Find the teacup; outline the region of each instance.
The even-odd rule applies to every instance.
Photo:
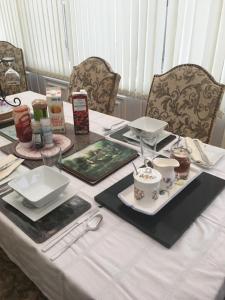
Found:
[[[170,189],[175,181],[176,176],[174,167],[175,168],[180,166],[179,162],[175,159],[163,158],[154,158],[152,162],[154,169],[155,169],[160,172],[161,176],[162,174],[162,179],[160,185],[160,190],[166,190]]]
[[[134,175],[134,196],[137,201],[141,200],[147,202],[154,201],[158,199],[159,193],[160,184],[162,177],[160,173],[156,170],[152,169],[149,167],[141,168],[137,169],[137,172],[134,172],[133,177]]]

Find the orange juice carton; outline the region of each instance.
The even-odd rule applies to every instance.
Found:
[[[51,123],[52,129],[54,133],[64,133],[65,131],[65,123],[63,105],[63,101],[61,97],[61,90],[58,88],[47,88],[46,91],[46,97],[48,106],[49,116]]]

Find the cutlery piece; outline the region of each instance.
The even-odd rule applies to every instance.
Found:
[[[113,124],[110,126],[105,126],[103,127],[104,131],[111,131],[113,128],[114,127],[119,125],[125,122],[124,120],[118,122],[114,124]]]
[[[13,190],[12,188],[7,185],[3,187],[0,189],[0,196],[4,194]]]
[[[115,128],[111,130],[107,131],[105,131],[103,135],[106,136],[114,133],[122,129],[128,125],[126,124],[122,124],[122,125]]]
[[[79,226],[90,219],[91,218],[98,212],[99,212],[99,210],[98,208],[94,208],[90,210],[82,216],[80,218],[78,221],[72,224],[60,233],[60,235],[58,235],[52,238],[41,250],[42,252],[46,252],[49,250],[66,236],[77,227]]]
[[[8,163],[7,163],[4,165],[0,167],[0,171],[2,171],[14,164],[16,161],[20,160],[20,158],[15,158],[15,159],[11,161]]]
[[[199,151],[203,161],[207,164],[205,165],[211,166],[212,164],[207,156],[202,149],[200,143],[197,139],[193,139],[194,142],[198,150]]]
[[[97,214],[87,222],[85,229],[77,236],[70,241],[67,245],[62,248],[49,259],[52,261],[53,261],[63,254],[65,252],[80,238],[86,233],[89,231],[95,231],[98,229],[103,218],[104,217],[100,214]]]

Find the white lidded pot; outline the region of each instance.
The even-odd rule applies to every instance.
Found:
[[[153,159],[152,163],[155,170],[159,171],[162,176],[162,178],[160,186],[160,190],[166,190],[172,187],[172,186],[175,181],[175,177],[176,177],[174,169],[175,167],[179,167],[180,164],[179,163],[176,159],[166,158],[157,158]]]
[[[135,171],[133,175],[134,177],[134,196],[137,201],[147,202],[145,203],[148,204],[149,202],[157,200],[159,195],[160,184],[162,177],[160,173],[156,170],[149,167],[145,168],[141,168],[137,169],[137,174]]]

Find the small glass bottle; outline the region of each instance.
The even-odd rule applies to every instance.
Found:
[[[43,142],[45,147],[48,148],[50,148],[54,146],[53,139],[53,135],[52,130],[51,123],[49,118],[45,118],[47,119],[42,119],[40,120],[42,131]]]
[[[35,149],[39,149],[43,147],[42,135],[42,131],[40,122],[33,120],[32,121],[32,142],[33,146]]]

